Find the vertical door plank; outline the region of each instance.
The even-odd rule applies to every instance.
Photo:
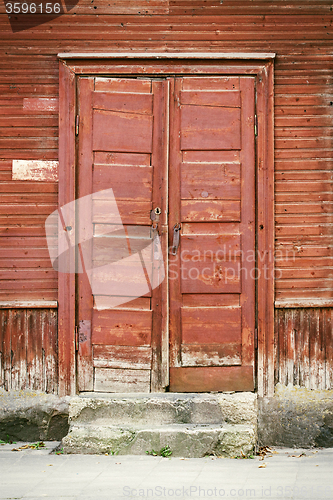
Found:
[[[56,390],[58,379],[56,362],[57,340],[57,314],[55,310],[51,310],[49,311],[43,311],[42,320],[44,324],[43,335],[43,347],[45,355],[44,364],[44,385],[46,393],[54,393]]]
[[[254,88],[255,79],[251,77],[240,77],[240,85],[242,105],[241,109],[242,131],[242,148],[240,152],[241,172],[241,190],[242,194],[240,230],[242,237],[242,248],[243,252],[242,269],[242,292],[241,296],[242,322],[242,363],[246,365],[254,365],[254,338],[255,316],[255,277],[254,273],[256,264],[250,259],[251,253],[255,248],[255,145],[254,126],[255,112],[254,105],[255,101]]]
[[[154,101],[153,114],[154,118],[153,137],[153,146],[151,162],[154,170],[153,180],[152,201],[153,210],[157,207],[161,208],[162,213],[158,222],[158,232],[161,242],[162,250],[165,256],[168,243],[167,220],[168,212],[166,182],[167,182],[168,166],[167,158],[168,144],[167,127],[168,81],[152,81],[152,90],[154,97]],[[168,302],[166,302],[168,282],[166,277],[159,287],[152,289],[151,308],[153,312],[152,337],[151,343],[152,349],[151,384],[150,392],[160,392],[166,385],[167,379],[166,375],[168,370],[168,332],[166,329],[167,324],[164,319],[168,314]]]
[[[78,244],[78,258],[81,262],[84,272],[78,274],[77,278],[78,286],[78,315],[77,319],[78,337],[77,370],[78,374],[78,387],[79,391],[93,391],[93,369],[91,335],[92,327],[92,315],[93,299],[91,287],[87,273],[92,267],[92,242],[93,234],[92,217],[93,213],[92,208],[91,198],[87,197],[84,204],[80,202],[78,212],[76,215],[76,223],[78,226],[78,241],[84,238],[84,261],[81,243]],[[92,194],[92,176],[93,154],[92,137],[93,139],[93,102],[94,78],[81,78],[79,81],[78,96],[79,100],[80,130],[78,154],[79,181],[77,191],[77,195],[78,199]]]
[[[11,345],[11,390],[24,390],[26,387],[27,361],[27,347],[29,350],[28,338],[27,340],[26,334],[27,330],[25,329],[26,323],[26,317],[27,313],[25,309],[16,309],[12,315],[13,322],[12,326]],[[38,389],[42,389],[40,386]]]
[[[60,61],[59,66],[59,107],[60,111],[59,134],[59,207],[75,200],[75,158],[76,154],[75,147],[75,74],[70,70]],[[58,312],[59,316],[58,335],[58,351],[59,395],[75,394],[76,390],[75,383],[75,275],[72,273],[59,273],[58,280]],[[74,228],[75,220],[67,222]]]
[[[258,331],[258,391],[259,395],[273,396],[274,392],[274,280],[273,276],[274,270],[274,73],[273,63],[271,61],[257,74],[256,85],[256,110],[258,118],[258,133],[256,142],[257,156],[257,166],[256,187],[258,203],[257,208],[257,241],[258,255],[261,257],[258,261],[257,300],[258,317],[257,321]]]
[[[34,390],[42,390],[42,377],[43,373],[42,364],[42,336],[37,333],[40,332],[39,310],[34,309],[27,309],[26,313],[27,317],[27,383],[28,387]]]
[[[171,86],[170,93],[171,98],[170,103],[170,151],[169,188],[169,248],[172,248],[174,225],[181,222],[181,209],[180,192],[181,178],[180,169],[182,158],[180,144],[180,106],[177,97],[182,87],[182,78],[176,78],[170,82]],[[181,262],[180,257],[181,247],[179,247],[177,256],[169,255],[169,280],[170,314],[169,330],[170,340],[170,366],[181,366],[180,350],[181,344],[181,312],[182,298],[180,288]]]

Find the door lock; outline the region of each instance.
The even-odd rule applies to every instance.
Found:
[[[162,212],[160,207],[156,207],[155,209],[151,210],[150,215],[150,216],[152,223],[152,227],[153,231],[157,231],[158,224],[160,216],[160,215]]]

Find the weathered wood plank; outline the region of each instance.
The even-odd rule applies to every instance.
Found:
[[[192,90],[192,91],[196,90],[201,91],[201,90],[212,91],[232,91],[239,90],[239,77],[235,76],[226,77],[220,76],[212,77],[208,79],[204,77],[192,77],[190,78],[184,77],[183,82],[183,91]],[[179,26],[183,29],[186,29],[184,24],[182,22]],[[192,24],[190,20],[189,22],[190,26]]]
[[[180,101],[181,105],[185,105],[227,107],[236,107],[240,108],[241,104],[240,92],[231,90],[227,91],[217,91],[207,90],[203,85],[200,90],[196,91],[190,90],[184,90],[180,92]]]
[[[240,298],[239,294],[200,294],[196,293],[194,294],[183,294],[183,307],[210,307],[233,306],[239,306]]]
[[[42,347],[42,334],[40,320],[40,315],[33,310],[27,310],[27,330],[26,334],[27,338],[27,386],[34,390],[43,390],[43,370]]]
[[[201,261],[197,262],[186,261],[181,264],[181,289],[182,293],[241,293],[242,278],[241,263],[232,261],[222,262],[224,261],[210,262]],[[170,266],[170,279],[176,278],[176,274],[172,260]],[[250,277],[247,274],[246,278]]]
[[[95,110],[93,114],[93,149],[103,151],[135,152],[148,153],[152,152],[152,116],[148,115],[100,110]]]
[[[58,393],[58,317],[57,310],[50,311],[44,310],[41,314],[42,329],[43,361],[43,390],[48,393]]]
[[[151,93],[151,79],[140,79],[118,78],[96,77],[95,80],[95,91],[102,92],[124,92],[131,93],[129,92],[140,93]]]
[[[331,351],[330,341],[331,337],[331,307],[322,307],[318,304],[313,308],[309,301],[308,306],[289,305],[275,311],[275,332],[276,358],[275,383],[298,385],[315,390],[331,387],[331,376],[332,368],[330,358],[326,353]]]
[[[146,393],[150,392],[150,370],[140,370],[101,368],[94,368],[94,391],[99,392],[126,393],[131,393],[135,392]]]
[[[206,344],[241,343],[241,307],[221,307],[193,308],[183,307],[181,311],[182,319],[182,327],[183,331],[182,342],[185,344],[201,344],[203,339]]]
[[[39,161],[13,160],[12,171],[12,180],[45,181],[58,182],[58,171],[59,161],[49,161],[41,160]]]
[[[145,201],[151,201],[152,185],[152,168],[149,166],[136,166],[110,165],[97,164],[95,163],[93,167],[93,192],[111,188],[117,201],[121,199]]]
[[[121,92],[93,92],[93,109],[115,111],[129,113],[135,113],[147,115],[152,115],[153,103],[153,94],[133,93],[127,93],[123,91]]]
[[[235,150],[227,151],[229,150],[211,151],[200,151],[191,150],[187,151],[182,151],[182,159],[184,163],[205,163],[203,164],[212,163],[216,164],[225,163],[239,163],[239,157],[240,159],[239,151]],[[213,80],[210,77],[209,81]]]
[[[181,110],[181,150],[206,150],[241,149],[240,123],[240,112],[239,108],[231,108],[199,106],[182,105]]]
[[[225,164],[182,163],[181,168],[181,195],[182,199],[200,199],[204,198],[213,199],[240,200],[240,165],[236,163]]]
[[[23,309],[19,310],[15,310],[10,317],[12,321],[11,330],[11,381],[10,388],[13,390],[23,390],[27,388],[27,386],[33,388],[27,381],[27,360],[29,357],[28,351],[30,347],[28,344],[28,338],[26,324],[27,311]]]
[[[26,111],[42,112],[40,111],[48,112],[52,112],[57,113],[59,109],[59,102],[58,98],[40,97],[24,97],[23,100],[23,109]]]
[[[231,344],[211,345],[209,344],[193,345],[182,344],[181,349],[181,362],[183,367],[198,366],[218,366],[237,365],[241,365],[241,344]]]
[[[181,255],[183,262],[190,262],[194,263],[199,261],[208,262],[219,262],[236,261],[240,260],[241,254],[241,236],[238,232],[234,234],[224,231],[224,225],[221,225],[219,234],[205,234],[203,235],[199,233],[185,234],[181,234],[181,247],[182,251]],[[207,227],[207,232],[210,230]]]
[[[150,370],[151,368],[152,354],[152,349],[149,347],[136,347],[120,346],[98,345],[93,346],[93,363],[96,368],[107,368],[130,369],[143,369]]]
[[[134,309],[143,310],[150,310],[150,305],[151,299],[148,297],[144,297],[134,298],[130,296],[121,297],[119,296],[101,296],[94,295],[94,309],[99,310],[118,308],[130,310]],[[120,300],[123,300],[123,303],[119,306]],[[114,305],[117,304],[117,306]]]
[[[149,346],[151,339],[152,311],[136,311],[129,315],[127,310],[114,310],[110,311],[94,311],[93,316],[92,344],[112,345],[135,346]]]
[[[181,204],[181,220],[185,222],[219,221],[223,222],[240,221],[240,201],[216,200],[183,200]]]
[[[123,224],[140,225],[150,225],[151,222],[150,217],[150,213],[152,206],[151,202],[147,201],[141,201],[121,200],[116,203],[111,201],[94,199],[93,206],[93,216],[92,223],[109,224],[119,219],[118,210]]]

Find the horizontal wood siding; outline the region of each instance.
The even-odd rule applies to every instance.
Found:
[[[43,391],[49,393],[57,393],[58,379],[57,354],[57,311],[48,309],[0,309],[0,386],[6,390],[22,390],[27,389]]]
[[[333,267],[332,222],[333,214],[332,171],[333,56],[332,3],[324,0],[293,0],[276,2],[263,0],[173,0],[161,2],[139,2],[117,1],[110,3],[102,0],[96,5],[83,0],[69,13],[29,29],[12,33],[3,2],[0,6],[0,188],[3,194],[0,203],[0,300],[26,299],[53,300],[57,299],[57,278],[50,265],[43,226],[46,217],[57,205],[57,183],[12,180],[12,160],[58,160],[58,114],[57,109],[58,87],[58,52],[165,51],[246,52],[276,52],[275,69],[275,140],[276,274],[276,299],[284,301],[333,300]],[[331,331],[326,320],[319,321],[321,335],[329,336]],[[282,328],[280,318],[292,313],[287,309],[277,312],[278,328]],[[327,319],[330,313],[328,309],[319,309],[318,314]],[[312,309],[301,314],[316,317],[316,312]],[[289,376],[281,374],[279,380],[289,380]]]
[[[58,187],[56,182],[39,182],[20,180],[12,180],[12,160],[58,160],[58,110],[49,104],[50,100],[58,97],[58,65],[55,57],[26,59],[13,53],[13,57],[1,55],[0,74],[0,190],[1,194],[0,203],[0,301],[11,300],[56,300],[58,295],[57,288],[57,274],[53,271],[47,250],[44,225],[46,217],[57,208]],[[5,21],[5,15],[0,15],[1,22]],[[26,105],[30,97],[33,104]]]
[[[333,311],[329,308],[298,308],[296,309],[277,309],[275,313],[275,383],[298,385],[311,389],[333,389],[333,336],[332,325]]]
[[[333,16],[331,3],[319,0],[271,2],[260,0],[251,1],[187,0],[172,0],[152,4],[148,13],[144,2],[136,2],[137,9],[129,8],[129,1],[100,2],[96,8],[85,2],[79,3],[70,13],[36,27],[13,34],[2,3],[0,18],[0,112],[3,116],[0,125],[0,169],[1,189],[5,194],[1,201],[0,214],[0,230],[4,247],[1,251],[1,296],[16,298],[57,299],[57,279],[51,269],[45,244],[43,222],[56,205],[56,184],[51,182],[11,181],[11,159],[58,160],[58,121],[56,101],[58,94],[58,62],[55,54],[61,51],[100,51],[143,50],[276,52],[275,81],[276,248],[277,252],[276,295],[277,300],[322,298],[333,299],[332,195],[332,74]]]

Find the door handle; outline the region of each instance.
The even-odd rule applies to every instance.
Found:
[[[178,246],[179,248],[180,238],[179,232],[181,229],[181,225],[180,223],[176,223],[173,228],[173,240],[171,252],[172,255],[176,255],[177,254]]]

